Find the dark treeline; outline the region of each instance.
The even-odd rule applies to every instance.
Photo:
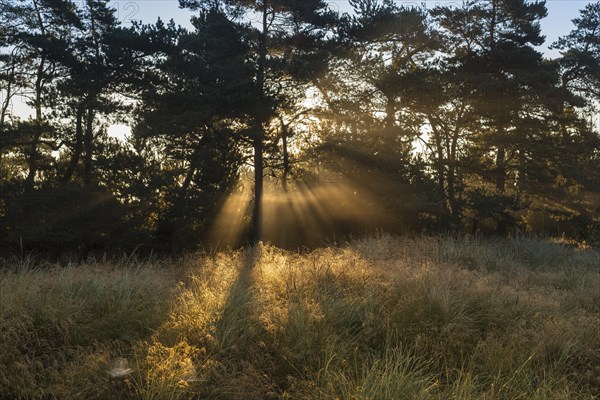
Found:
[[[287,239],[281,244],[304,244],[309,237],[330,236],[376,228],[398,232],[480,232],[503,235],[534,232],[591,241],[600,239],[600,136],[592,118],[600,101],[600,3],[588,4],[573,23],[573,31],[551,45],[562,55],[556,59],[545,58],[538,48],[545,42],[539,23],[547,14],[545,3],[520,0],[478,0],[430,9],[407,7],[391,0],[350,0],[354,13],[335,13],[324,0],[180,0],[180,6],[195,11],[190,30],[168,23],[122,25],[106,0],[0,0],[0,249],[5,254],[34,251],[56,258],[65,253],[106,251],[129,252],[136,248],[175,252],[210,242],[219,228],[214,221],[240,226],[245,241]],[[123,141],[109,136],[106,128],[115,123],[132,125],[132,135]],[[11,109],[19,98],[33,111],[29,119],[18,118]],[[292,229],[305,233],[291,240]],[[222,214],[228,205],[238,213]]]

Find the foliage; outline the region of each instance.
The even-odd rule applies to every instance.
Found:
[[[180,6],[195,11],[191,29],[182,29],[173,21],[123,27],[109,1],[0,0],[0,243],[7,252],[39,251],[59,259],[62,252],[89,255],[138,249],[175,253],[207,245],[215,227],[239,193],[248,193],[232,226],[248,226],[247,243],[267,238],[267,232],[294,230],[286,222],[304,220],[302,238],[321,231],[327,239],[372,230],[395,232],[487,232],[503,236],[523,233],[567,235],[578,240],[594,240],[600,187],[600,135],[588,118],[597,112],[598,98],[600,9],[597,3],[588,4],[573,22],[574,30],[552,44],[561,57],[546,59],[538,50],[544,41],[540,23],[547,13],[544,1],[470,0],[460,6],[440,5],[431,10],[380,0],[351,0],[352,13],[338,14],[323,0],[180,0]],[[340,177],[337,187],[305,182],[315,168]],[[108,127],[117,123],[132,126],[132,134],[119,140],[108,136]],[[22,97],[32,114],[22,119],[13,113],[12,104]],[[273,203],[286,203],[288,208],[265,209]],[[283,233],[274,242],[288,244]]]

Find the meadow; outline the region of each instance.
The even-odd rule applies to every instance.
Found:
[[[396,237],[381,235],[308,251],[285,251],[266,244],[235,251],[189,254],[176,260],[130,257],[118,262],[89,261],[83,265],[49,265],[30,258],[4,262],[0,275],[0,399],[310,399],[403,400],[600,399],[600,253],[594,249],[541,239],[501,240],[441,237]]]

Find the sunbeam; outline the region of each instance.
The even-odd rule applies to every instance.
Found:
[[[249,215],[252,196],[250,188],[245,185],[239,185],[236,189],[232,191],[215,217],[213,222],[208,231],[207,238],[207,243],[221,247],[235,247],[242,243],[245,235],[248,231],[249,223]]]
[[[292,180],[286,185],[288,189],[283,189],[279,182],[272,179],[265,179],[265,191],[262,198],[263,215],[261,220],[262,232],[260,240],[284,247],[312,246],[335,240],[353,233],[363,233],[380,229],[389,222],[391,213],[376,201],[377,189],[361,181],[360,177],[351,179],[341,175],[337,180],[329,182],[300,177]],[[235,247],[244,243],[245,236],[248,232],[253,198],[250,183],[245,182],[231,193],[218,213],[206,237],[206,243],[220,247]],[[324,171],[325,176],[334,176],[332,171]]]

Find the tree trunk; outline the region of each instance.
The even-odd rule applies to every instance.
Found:
[[[559,119],[559,123],[561,135],[561,139],[562,145],[566,147],[567,146],[571,143],[571,140],[569,132],[567,127],[565,121],[567,118],[566,112],[566,108],[563,103],[562,105],[561,103],[558,113]]]
[[[288,188],[287,186],[288,176],[291,170],[289,155],[288,146],[288,128],[282,120],[282,140],[283,164],[282,185],[284,192],[287,192]]]
[[[2,107],[0,111],[0,133],[2,133],[4,129],[5,122],[7,114],[8,114],[8,110],[11,104],[11,99],[13,95],[12,89],[12,85],[14,81],[15,77],[15,62],[16,61],[12,60],[11,71],[8,77],[7,85],[5,91],[5,97],[3,100]]]
[[[504,144],[499,144],[497,149],[496,160],[495,182],[496,188],[500,193],[505,193],[506,177],[506,150]],[[504,140],[504,127],[498,127],[498,137],[501,141]]]
[[[39,155],[38,150],[38,144],[43,134],[42,117],[42,96],[44,81],[44,75],[46,63],[46,55],[45,51],[42,51],[40,61],[36,71],[35,92],[35,98],[34,102],[35,114],[36,130],[33,136],[28,152],[28,163],[29,171],[26,180],[26,186],[27,190],[33,189],[37,172]],[[45,27],[43,23],[40,11],[38,7],[38,2],[34,1],[33,3],[42,36],[46,34]]]
[[[436,167],[437,171],[437,177],[438,187],[441,194],[445,194],[445,170],[444,159],[445,157],[442,142],[441,132],[438,131],[432,123],[434,137],[437,153]],[[430,120],[432,119],[430,116]]]
[[[26,186],[29,190],[33,188],[35,181],[35,177],[37,173],[39,156],[38,149],[39,142],[43,134],[42,115],[42,104],[43,78],[46,58],[43,53],[36,73],[35,94],[36,92],[35,103],[35,131],[32,138],[28,153],[28,163],[29,171],[26,180]]]
[[[496,158],[496,183],[495,181],[496,188],[500,193],[504,194],[506,190],[506,150],[504,144],[500,143],[498,146]],[[506,221],[501,217],[497,220],[497,234],[501,236],[505,236],[507,231]],[[498,134],[498,139],[502,142],[504,139],[504,126],[500,125],[497,130]]]
[[[190,162],[190,166],[183,183],[181,189],[179,198],[185,198],[185,197],[190,186],[197,169],[197,163],[200,151],[200,149],[196,148],[193,153]]]
[[[84,142],[85,157],[84,162],[84,186],[90,186],[92,182],[92,176],[93,144],[93,128],[94,114],[91,107],[87,109],[86,131],[85,129]]]
[[[448,182],[448,198],[450,206],[453,228],[456,232],[460,228],[461,220],[461,207],[456,197],[456,176],[457,160],[458,138],[459,138],[458,129],[453,132],[449,157],[447,178]]]
[[[39,141],[41,136],[37,131],[33,136],[31,140],[31,144],[29,146],[27,161],[28,165],[28,174],[26,178],[26,188],[29,190],[33,189],[35,182],[35,177],[37,173],[39,155],[37,150]]]
[[[262,138],[258,137],[254,139],[254,179],[255,183],[254,188],[254,202],[252,219],[250,237],[250,242],[254,244],[260,241],[262,232],[261,231],[263,186],[264,182],[263,179],[264,171],[263,148]]]
[[[456,195],[455,187],[456,183],[455,178],[455,166],[451,165],[447,176],[448,184],[447,195],[450,208],[452,223],[452,229],[456,231],[460,228],[461,215],[461,211],[459,203],[457,200]]]
[[[254,157],[254,204],[249,237],[251,245],[257,243],[261,238],[262,201],[263,193],[264,160],[263,155],[264,147],[263,114],[266,110],[261,110],[256,122],[253,141]],[[267,0],[263,0],[262,19],[262,29],[259,47],[259,55],[257,76],[258,99],[264,107],[265,89],[265,79],[267,52],[268,22],[268,4]]]
[[[166,231],[169,236],[172,254],[178,254],[182,248],[181,234],[178,231],[178,227],[186,226],[186,217],[188,210],[188,206],[186,202],[188,191],[193,181],[194,176],[197,170],[197,164],[200,152],[200,145],[195,148],[190,161],[190,165],[182,185],[175,197],[172,207],[169,211],[170,219],[169,217],[170,223],[165,225],[167,230]]]
[[[396,103],[395,99],[393,95],[389,95],[385,97],[387,97],[386,112],[385,125],[386,129],[391,131],[394,127],[396,124]]]
[[[83,117],[84,109],[78,109],[76,117],[76,129],[75,142],[72,155],[66,170],[61,180],[62,184],[66,184],[70,181],[75,170],[79,162],[83,149]]]

